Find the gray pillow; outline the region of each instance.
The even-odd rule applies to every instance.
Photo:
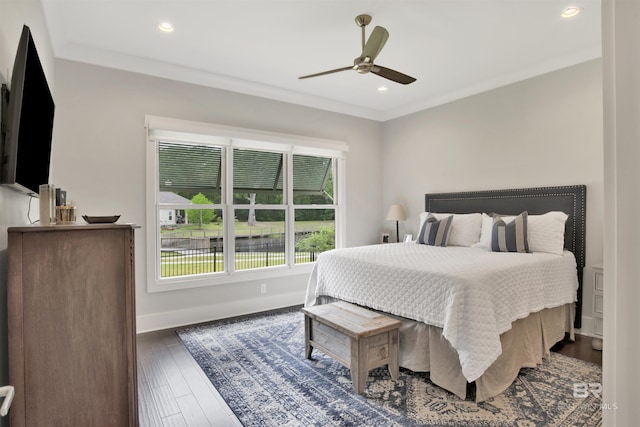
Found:
[[[497,252],[513,252],[526,253],[530,252],[528,243],[527,232],[527,222],[528,212],[524,211],[507,224],[499,215],[493,216],[493,221],[491,247],[492,251]]]
[[[433,215],[429,213],[420,231],[417,242],[420,244],[445,247],[447,244],[449,237],[453,215],[448,216],[439,220]]]

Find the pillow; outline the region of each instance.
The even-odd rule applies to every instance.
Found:
[[[436,219],[440,220],[448,216],[453,216],[447,246],[464,246],[469,247],[479,242],[482,223],[482,214],[478,213],[464,214],[437,213],[424,212],[420,214],[420,224],[418,230],[420,231],[428,215],[433,215]]]
[[[527,237],[527,219],[528,213],[525,211],[513,218],[510,222],[506,223],[501,216],[497,215],[493,217],[492,233],[491,246],[491,250],[495,252],[511,252],[526,253],[530,252]]]
[[[420,244],[424,244],[434,246],[439,246],[443,247],[447,246],[451,224],[454,217],[451,215],[439,220],[434,215],[429,214],[423,224],[419,233],[417,242]]]
[[[528,220],[528,231],[529,247],[532,252],[544,252],[553,253],[558,255],[562,255],[564,250],[565,236],[565,225],[569,215],[560,211],[553,211],[542,215],[529,215]]]
[[[559,211],[551,211],[541,215],[528,215],[527,221],[528,227],[527,234],[530,252],[544,252],[562,255],[564,248],[564,244],[565,224],[568,218],[566,213]],[[493,224],[493,217],[484,213],[482,215],[482,229],[479,243],[475,244],[474,247],[480,247],[491,251],[491,239]],[[513,220],[514,216],[501,216],[506,224]]]
[[[479,242],[473,245],[473,247],[480,247],[489,250],[491,249],[491,240],[493,225],[493,218],[489,215],[485,213],[482,213],[481,226],[481,232]],[[510,221],[512,217],[503,217],[503,219],[506,223]]]

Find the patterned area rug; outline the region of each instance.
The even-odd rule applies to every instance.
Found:
[[[298,309],[235,320],[223,321],[183,329],[177,332],[182,341],[241,422],[246,426],[481,426],[601,426],[600,399],[588,392],[590,383],[601,383],[601,367],[555,353],[536,369],[523,369],[515,382],[501,395],[479,404],[471,400],[463,400],[431,383],[428,375],[401,369],[399,381],[392,381],[385,366],[371,371],[364,395],[357,395],[353,390],[349,371],[316,349],[312,352],[313,361],[304,358],[304,316]]]

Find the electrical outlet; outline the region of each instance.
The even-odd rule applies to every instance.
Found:
[[[260,290],[261,294],[266,294],[267,292],[267,285],[266,283],[262,283],[260,286]]]

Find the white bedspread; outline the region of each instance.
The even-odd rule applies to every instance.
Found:
[[[501,353],[500,334],[510,329],[512,322],[533,312],[574,302],[578,285],[575,256],[567,250],[562,256],[545,253],[497,253],[478,248],[458,247],[435,247],[410,243],[392,243],[328,251],[319,255],[308,283],[305,305],[315,305],[317,295],[325,295],[419,321],[442,328],[444,336],[458,352],[463,375],[470,382],[479,378]]]

